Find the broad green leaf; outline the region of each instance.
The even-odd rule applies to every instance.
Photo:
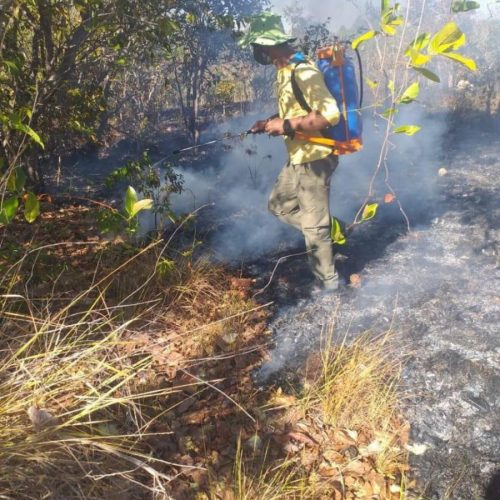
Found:
[[[12,126],[17,130],[21,131],[30,136],[33,141],[40,145],[43,150],[45,147],[39,135],[29,126],[25,124],[20,121],[19,117],[15,117],[15,119],[11,121]]]
[[[16,74],[18,74],[20,70],[18,64],[14,61],[8,60],[4,60],[3,63],[10,71]]]
[[[399,8],[399,4],[395,4],[395,6],[391,8],[386,9],[383,13],[381,19],[381,28],[384,33],[389,36],[394,36],[396,33],[396,27],[402,24],[404,20],[403,17],[398,15]]]
[[[145,199],[138,201],[133,204],[132,211],[130,214],[129,213],[130,217],[135,217],[140,211],[145,210],[150,210],[153,206],[153,200],[151,199]]]
[[[408,104],[414,101],[418,96],[420,92],[420,88],[419,83],[418,81],[413,83],[406,89],[401,97],[398,101],[399,103],[404,104]]]
[[[437,83],[440,83],[440,79],[438,75],[437,75],[431,71],[425,68],[412,66],[412,70],[413,69],[421,74],[425,77]]]
[[[19,201],[16,196],[10,198],[4,199],[3,203],[0,207],[0,224],[5,224],[5,225],[10,223],[14,217],[17,211],[19,205]]]
[[[34,193],[30,192],[27,195],[25,202],[24,213],[25,218],[28,223],[32,223],[36,220],[40,213],[40,205],[39,201],[37,197]]]
[[[394,22],[383,24],[382,23],[381,28],[384,33],[389,36],[394,36],[396,33],[396,26],[402,23],[402,19],[401,21],[397,23],[393,21]]]
[[[24,171],[20,166],[14,170],[12,172],[9,176],[7,183],[7,190],[13,193],[15,192],[21,194],[24,188],[26,180],[26,175]]]
[[[415,125],[404,125],[394,129],[393,132],[397,134],[404,134],[408,136],[412,136],[422,129],[420,128],[422,127]]]
[[[472,71],[476,71],[477,70],[477,66],[474,60],[466,57],[458,53],[443,53],[442,55],[451,59],[458,62],[467,68]]]
[[[137,204],[138,198],[137,194],[135,190],[132,186],[131,187],[130,185],[127,189],[125,196],[125,210],[129,217],[132,217],[133,209],[133,208],[136,202]]]
[[[362,221],[367,221],[375,217],[378,207],[378,203],[374,203],[372,204],[367,204],[364,208],[362,214]]]
[[[12,193],[16,192],[16,170],[13,170],[8,177],[6,187],[8,192]]]
[[[373,38],[377,35],[377,31],[372,30],[363,34],[352,41],[352,48],[355,49],[363,42]]]
[[[26,117],[30,120],[32,119],[33,113],[32,108],[25,106],[23,106],[19,108],[19,115],[22,116],[24,115]]]
[[[452,10],[454,13],[465,12],[476,9],[480,9],[480,3],[475,1],[458,0],[454,0],[452,4]]]
[[[454,21],[448,23],[432,37],[427,51],[431,54],[435,54],[444,53],[452,50],[456,50],[464,44],[466,40],[465,36]]]
[[[389,108],[380,114],[385,118],[388,118],[394,115],[400,111],[396,108],[394,107],[390,107],[392,108]]]
[[[432,56],[424,54],[423,54],[412,48],[408,51],[407,55],[411,60],[412,65],[415,66],[422,66],[429,62],[431,60]]]
[[[389,6],[389,0],[381,0],[381,12],[382,14],[388,10]]]
[[[430,41],[431,35],[430,33],[422,33],[409,45],[405,52],[405,55],[409,57],[410,56],[410,52],[412,49],[416,51],[421,51],[427,47]]]
[[[370,79],[365,77],[365,80],[368,85],[373,92],[379,85],[379,83],[375,81],[371,80]]]
[[[16,181],[15,185],[16,191],[20,194],[22,193],[25,187],[26,182],[27,178],[25,171],[20,166],[16,171]]]
[[[331,221],[331,238],[334,244],[342,245],[346,244],[346,237],[344,234],[341,222],[336,218],[332,216]]]

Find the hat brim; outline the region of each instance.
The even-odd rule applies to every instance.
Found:
[[[296,41],[296,37],[293,37],[284,33],[276,31],[277,32],[271,32],[264,34],[259,35],[248,33],[241,38],[238,42],[238,45],[243,48],[247,47],[251,45],[274,46],[289,42],[293,42]]]
[[[287,35],[282,35],[278,36],[260,36],[250,43],[252,45],[271,46],[275,46],[296,41],[296,37],[292,37]]]

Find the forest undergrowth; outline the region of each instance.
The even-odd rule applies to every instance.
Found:
[[[311,354],[300,374],[299,386],[255,388],[251,373],[265,358],[272,341],[267,324],[272,307],[253,298],[252,280],[207,260],[194,258],[190,246],[180,248],[174,236],[137,247],[121,239],[102,238],[97,228],[94,211],[83,206],[46,206],[33,226],[19,219],[2,229],[0,348],[0,497],[5,498],[161,498],[190,499],[403,498],[413,486],[407,477],[409,426],[399,413],[398,392],[399,363],[391,351],[391,333],[373,340],[368,334],[348,345],[333,326],[325,332],[321,349]]]

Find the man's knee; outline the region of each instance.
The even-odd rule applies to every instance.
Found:
[[[315,246],[324,244],[326,242],[331,245],[331,232],[329,226],[324,224],[313,226],[309,226],[302,224],[302,231],[306,239],[310,244]]]

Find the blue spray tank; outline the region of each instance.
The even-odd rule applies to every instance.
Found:
[[[331,146],[334,153],[339,155],[353,153],[362,149],[362,119],[360,109],[362,105],[363,92],[361,59],[356,49],[356,54],[358,59],[360,83],[358,88],[355,66],[351,59],[346,56],[346,43],[336,42],[331,46],[317,50],[317,66],[322,73],[327,87],[337,102],[341,115],[339,123],[334,126],[322,131],[322,137],[306,137],[311,142]],[[305,99],[295,79],[295,68],[306,61],[301,61],[296,63],[292,71],[292,86],[294,94],[301,107],[308,112],[312,111]]]

